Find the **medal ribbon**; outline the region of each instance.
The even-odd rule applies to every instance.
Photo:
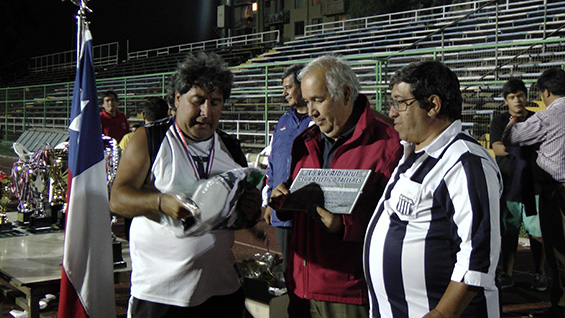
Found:
[[[197,165],[194,160],[183,132],[180,129],[175,119],[175,129],[185,148],[190,165],[191,164],[196,180],[200,180],[202,178],[198,172]],[[215,134],[212,135],[212,141],[207,160],[207,164],[204,178],[208,178],[210,174],[212,165],[214,160],[215,152]]]

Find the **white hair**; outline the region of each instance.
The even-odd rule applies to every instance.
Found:
[[[309,63],[302,69],[298,75],[298,80],[301,81],[307,74],[316,69],[323,69],[325,72],[325,77],[327,85],[327,89],[334,101],[343,96],[343,88],[347,85],[350,89],[352,101],[354,102],[357,98],[361,87],[358,79],[355,73],[349,65],[344,60],[332,55],[326,55],[315,59]]]

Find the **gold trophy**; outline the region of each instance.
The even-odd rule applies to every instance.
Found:
[[[54,149],[49,154],[50,167],[49,172],[49,192],[48,201],[50,206],[51,212],[54,217],[56,216],[56,223],[59,228],[64,228],[65,219],[66,195],[67,188],[68,166],[68,152],[61,149]]]
[[[11,231],[13,227],[12,223],[9,220],[7,216],[7,205],[11,202],[11,198],[10,181],[6,176],[4,172],[0,171],[0,232]]]

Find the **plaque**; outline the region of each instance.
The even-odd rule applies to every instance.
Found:
[[[279,210],[309,210],[318,205],[335,214],[351,214],[352,211],[372,170],[342,169],[306,169],[304,168],[300,170],[290,188],[290,195],[287,196]]]

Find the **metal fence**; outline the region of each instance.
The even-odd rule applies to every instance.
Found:
[[[30,70],[35,73],[72,68],[76,68],[77,53],[76,50],[69,50],[67,51],[44,55],[31,58]],[[119,46],[118,42],[106,43],[108,44],[97,45],[93,47],[93,54],[94,58],[93,62],[95,67],[102,66],[114,65],[118,64],[118,60]]]
[[[505,108],[501,94],[502,85],[510,77],[522,78],[530,89],[529,100],[534,102],[538,95],[532,87],[539,75],[547,68],[565,66],[565,39],[555,38],[544,40],[463,46],[432,49],[409,50],[398,53],[367,54],[346,56],[360,79],[363,93],[367,95],[372,106],[376,109],[384,112],[382,105],[386,105],[389,93],[388,80],[394,71],[412,61],[430,59],[443,61],[457,74],[461,82],[464,99],[463,110],[464,126],[478,139],[485,139],[491,118]],[[231,68],[236,78],[230,99],[226,101],[221,122],[221,128],[238,136],[249,152],[258,152],[267,145],[277,119],[287,109],[282,94],[281,78],[283,69],[290,64],[309,61],[303,60],[296,61],[243,65]],[[63,83],[18,87],[0,88],[0,113],[5,118],[0,128],[4,140],[14,140],[25,130],[31,128],[67,128],[72,95],[73,82]],[[112,89],[120,95],[120,108],[130,118],[137,116],[141,100],[150,96],[165,96],[165,81],[171,73],[161,73],[137,76],[103,79],[97,81],[98,92]]]
[[[250,45],[270,43],[280,43],[280,34],[278,30],[274,31],[270,31],[245,35],[223,38],[205,41],[183,44],[147,50],[128,52],[128,59],[130,60],[178,53],[195,51],[198,50],[209,50],[233,47],[238,46],[245,47]]]

